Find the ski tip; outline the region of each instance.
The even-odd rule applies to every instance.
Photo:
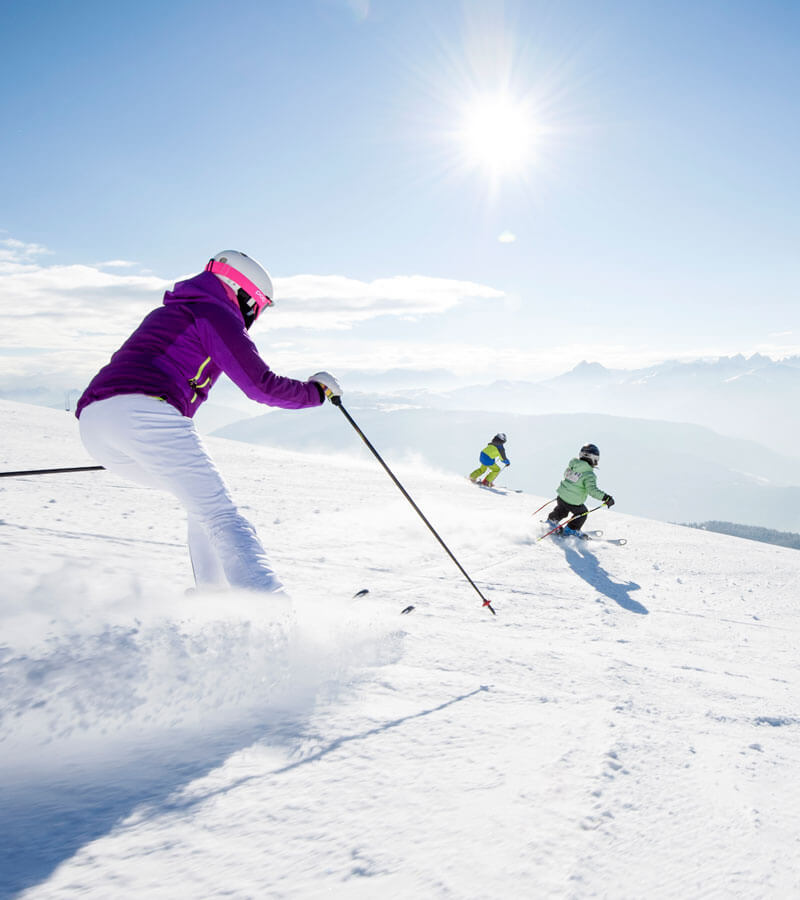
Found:
[[[353,599],[359,598],[364,596],[368,594],[370,590],[366,589],[361,589],[353,595]]]

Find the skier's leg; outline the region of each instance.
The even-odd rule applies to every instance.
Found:
[[[113,398],[92,403],[84,409],[79,420],[79,429],[81,440],[89,454],[108,470],[126,479],[147,487],[162,487],[157,478],[138,463],[128,452],[120,438],[124,438],[125,426],[120,406],[110,401],[124,398]]]
[[[469,479],[474,482],[478,480],[482,474],[486,471],[487,467],[483,465],[481,465],[469,475]]]
[[[167,490],[180,500],[193,520],[202,527],[230,585],[265,591],[276,591],[282,587],[251,524],[238,511],[221,476],[202,443],[192,421],[170,405],[157,399],[140,395],[124,395],[91,404],[81,414],[81,436],[89,452],[110,470],[136,481]]]
[[[554,527],[558,525],[562,519],[569,515],[569,509],[568,507],[561,498],[557,498],[556,506],[552,509],[548,515],[548,520],[552,525]]]
[[[187,525],[187,536],[190,558],[195,581],[198,587],[221,587],[227,584],[223,568],[206,531],[200,522],[193,515],[189,514]]]
[[[570,511],[577,517],[570,520],[568,526],[571,529],[575,531],[580,531],[586,519],[586,514],[588,510],[587,506],[582,504],[583,505],[570,505]]]
[[[489,467],[489,474],[485,477],[484,484],[491,485],[497,477],[500,472],[500,468],[498,464],[494,463]]]

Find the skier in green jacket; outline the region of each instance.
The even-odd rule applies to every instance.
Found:
[[[507,437],[505,433],[497,433],[492,440],[481,452],[479,457],[480,465],[469,476],[470,481],[490,487],[500,472],[499,460],[507,467],[510,463],[505,452],[505,444]],[[488,470],[489,474],[480,482],[479,478]]]
[[[556,506],[548,515],[548,522],[552,528],[558,528],[558,533],[565,535],[579,535],[586,518],[587,508],[585,504],[588,495],[602,501],[609,508],[614,505],[614,498],[598,488],[594,469],[599,464],[599,449],[592,443],[582,446],[578,457],[571,459],[558,488]],[[559,523],[568,516],[572,516],[568,525],[559,527]]]

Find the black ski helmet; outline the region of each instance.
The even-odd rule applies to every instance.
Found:
[[[592,467],[596,467],[599,462],[599,449],[595,444],[590,443],[583,446],[580,451],[580,459],[587,461]]]
[[[501,432],[494,436],[493,441],[497,441],[504,444],[507,440],[506,434]]]

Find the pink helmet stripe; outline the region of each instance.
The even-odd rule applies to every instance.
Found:
[[[225,276],[229,278],[246,291],[255,302],[259,313],[266,306],[272,305],[272,298],[267,297],[265,293],[239,271],[232,267],[224,263],[211,259],[206,267],[206,271]]]

